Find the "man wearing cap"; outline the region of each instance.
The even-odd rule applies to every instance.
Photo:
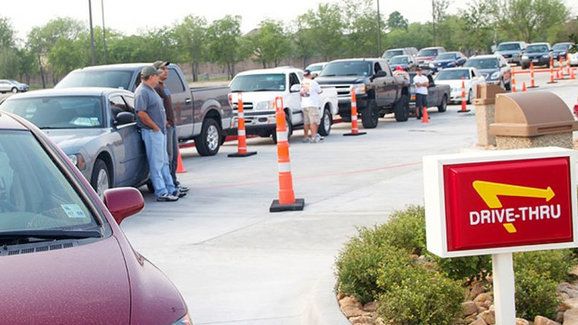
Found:
[[[322,91],[318,83],[314,81],[310,71],[306,69],[304,72],[304,78],[301,84],[301,104],[304,120],[304,137],[303,142],[309,142],[316,143],[324,139],[318,133],[318,126],[320,122],[320,99],[319,95]]]
[[[161,61],[157,61],[152,64],[159,72],[159,80],[158,84],[155,88],[155,90],[162,99],[166,115],[167,126],[166,129],[167,149],[170,173],[174,184],[180,192],[187,192],[189,189],[185,186],[181,186],[177,179],[176,174],[178,154],[178,140],[176,132],[174,113],[171,97],[170,90],[165,86],[164,82],[168,77],[169,71],[168,66],[171,62]]]
[[[159,81],[159,71],[153,66],[146,66],[141,71],[141,83],[135,91],[135,109],[137,113],[137,124],[141,129],[141,134],[146,150],[147,158],[149,165],[149,174],[154,190],[157,201],[164,202],[177,201],[179,198],[179,193],[173,183],[168,163],[168,158],[166,146],[166,115],[162,100],[154,89],[157,85]]]

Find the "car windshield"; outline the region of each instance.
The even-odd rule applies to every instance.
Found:
[[[417,56],[424,57],[436,57],[438,54],[438,49],[423,49],[418,52]]]
[[[563,51],[568,49],[571,45],[572,44],[556,44],[553,46],[553,50],[558,51]]]
[[[27,131],[18,131],[0,130],[0,234],[10,231],[53,230],[83,230],[94,229],[97,225],[96,221],[90,211],[74,189],[33,135]]]
[[[545,45],[531,45],[527,47],[526,52],[529,53],[542,53],[547,52],[549,51],[547,46]]]
[[[521,49],[520,44],[516,43],[507,43],[505,44],[500,44],[497,49],[499,51],[512,51],[519,50]]]
[[[409,58],[406,56],[395,56],[390,59],[390,65],[401,64],[405,64],[409,63]]]
[[[133,71],[113,71],[91,70],[78,70],[70,73],[61,80],[54,88],[90,87],[103,87],[125,89],[130,90],[129,87]]]
[[[4,102],[0,107],[1,110],[7,111],[20,116],[28,120],[41,129],[66,129],[89,128],[99,128],[103,127],[103,114],[102,103],[100,97],[94,96],[53,96],[55,97],[22,98],[12,98]]]
[[[320,76],[367,76],[372,75],[372,63],[365,61],[342,61],[330,63],[324,68]]]
[[[494,58],[486,58],[484,59],[470,59],[463,65],[466,67],[473,67],[479,69],[497,69],[499,68],[499,64],[498,59]]]
[[[469,70],[465,69],[461,69],[457,70],[443,70],[439,72],[436,78],[436,80],[453,80],[470,79],[470,75]]]
[[[439,60],[453,60],[457,58],[457,54],[453,53],[444,53],[440,54],[434,59]]]
[[[232,81],[230,87],[232,92],[241,92],[264,91],[285,91],[286,78],[284,73],[271,73],[267,74],[263,74],[241,75],[235,77]]]
[[[383,57],[388,59],[393,57],[395,56],[404,55],[403,50],[388,50],[384,53]]]
[[[312,72],[322,71],[320,70],[322,70],[324,65],[322,64],[315,64],[308,66],[306,69]]]

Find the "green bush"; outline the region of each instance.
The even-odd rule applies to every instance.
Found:
[[[568,272],[575,263],[575,262],[572,250],[567,249],[563,250],[553,250],[518,253],[514,254],[514,268],[516,271],[521,270],[534,270],[536,273],[541,274],[554,281],[558,282],[562,282],[568,278]]]
[[[391,216],[388,222],[384,226],[383,233],[389,245],[407,250],[409,252],[420,255],[426,252],[425,211],[422,206],[410,206],[404,210],[394,212]]]
[[[434,257],[434,259],[441,269],[449,278],[460,281],[471,280],[475,278],[482,278],[486,275],[492,273],[491,256],[489,255],[482,255],[478,256],[474,256],[453,258],[444,258]]]
[[[547,274],[541,274],[531,269],[521,269],[516,271],[515,280],[516,302],[516,307],[517,317],[528,319],[533,319],[539,315],[551,318],[555,317],[559,301],[556,293],[558,282],[549,278]]]
[[[383,318],[387,324],[398,325],[420,325],[424,324],[451,325],[461,314],[461,303],[464,299],[465,292],[458,282],[447,278],[439,273],[419,267],[408,267],[405,272],[405,278],[390,287],[388,291],[379,297],[379,316]],[[384,274],[379,278],[387,276]]]

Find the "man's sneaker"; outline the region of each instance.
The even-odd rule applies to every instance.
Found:
[[[164,194],[157,197],[156,201],[161,202],[173,202],[178,200],[180,198],[177,196],[168,194]]]
[[[187,195],[187,192],[180,191],[178,188],[177,190],[172,193],[172,196],[174,196],[178,198],[181,198]]]
[[[190,189],[189,188],[189,187],[182,185],[178,185],[180,186],[177,186],[178,191],[184,193],[188,193]]]
[[[309,143],[311,142],[311,138],[308,137],[304,137],[302,140],[303,143]]]
[[[317,134],[313,140],[314,143],[316,143],[320,142],[324,140],[324,137],[323,137],[318,134]]]

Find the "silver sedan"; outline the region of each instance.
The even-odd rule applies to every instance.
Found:
[[[28,119],[47,134],[49,138],[61,148],[79,169],[101,197],[106,189],[113,187],[128,186],[138,187],[148,180],[148,168],[144,146],[139,131],[136,126],[133,93],[124,90],[108,88],[78,88],[76,89],[53,89],[37,91],[11,96],[0,105],[0,110],[11,112]]]

